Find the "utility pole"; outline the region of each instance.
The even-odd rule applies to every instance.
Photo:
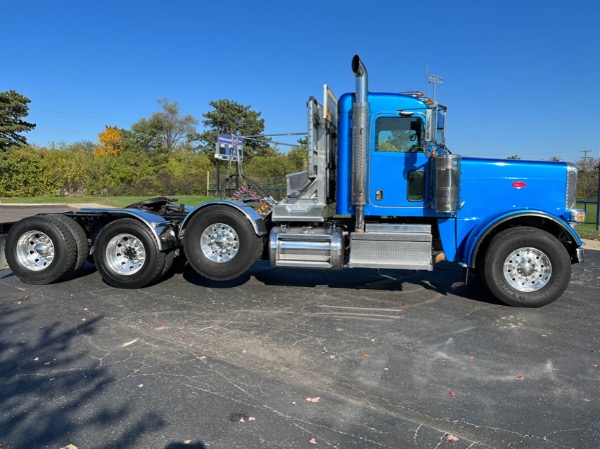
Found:
[[[600,161],[599,159],[597,170],[598,168],[598,185],[596,215],[596,231],[600,231]]]
[[[587,161],[587,154],[593,150],[584,150],[586,149],[580,151],[584,153],[584,158],[583,156],[584,162],[584,166],[586,165]]]

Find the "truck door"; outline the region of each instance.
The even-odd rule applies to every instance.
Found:
[[[412,216],[421,216],[425,205],[429,203],[430,192],[428,187],[430,175],[429,161],[423,150],[424,143],[423,122],[419,115],[404,116],[393,113],[387,114],[376,114],[373,118],[371,123],[372,137],[369,166],[368,199],[369,204],[366,211],[369,215]]]

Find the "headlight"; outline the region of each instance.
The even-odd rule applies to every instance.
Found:
[[[586,212],[583,210],[577,209],[573,209],[571,210],[567,210],[565,214],[564,215],[566,219],[569,223],[576,224],[580,224],[585,223],[586,219]]]

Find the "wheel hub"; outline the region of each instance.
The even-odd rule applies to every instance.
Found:
[[[54,244],[48,235],[40,231],[32,230],[21,236],[18,242],[16,250],[17,254],[17,259],[22,266],[31,271],[41,271],[47,268],[53,261],[55,254]]]
[[[141,270],[146,260],[146,252],[143,243],[135,236],[131,234],[119,234],[112,238],[109,242],[106,248],[106,260],[111,269],[118,274],[127,276],[135,274]]]
[[[552,273],[552,267],[548,256],[543,252],[536,248],[528,247],[524,247],[511,252],[506,259],[504,264],[503,271],[506,281],[515,289],[522,292],[531,292],[539,290],[545,286],[550,280]]]
[[[239,248],[239,239],[235,230],[229,225],[221,223],[216,223],[207,227],[201,235],[201,246],[203,254],[212,261],[218,263],[224,263],[230,261],[237,255]]]

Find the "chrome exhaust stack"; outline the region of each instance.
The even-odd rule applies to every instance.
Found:
[[[355,55],[352,60],[352,70],[356,77],[356,99],[353,105],[352,132],[352,203],[356,209],[356,217],[355,232],[364,232],[365,225],[364,220],[364,209],[367,197],[366,186],[367,182],[367,156],[369,151],[370,135],[368,94],[368,76],[366,68],[358,55]]]

